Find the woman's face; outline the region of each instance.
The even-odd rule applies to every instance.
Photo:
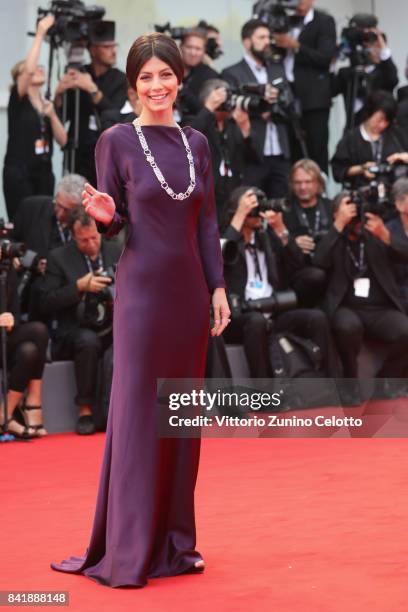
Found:
[[[45,82],[45,71],[43,66],[39,65],[38,65],[35,70],[30,79],[30,85],[39,86],[43,85]]]
[[[367,127],[372,133],[380,135],[389,127],[390,123],[383,111],[378,110],[374,114],[370,116],[366,122]]]
[[[177,96],[178,90],[178,81],[174,72],[170,66],[156,57],[151,57],[142,67],[136,81],[136,90],[142,106],[151,112],[165,111],[169,108],[172,108]]]

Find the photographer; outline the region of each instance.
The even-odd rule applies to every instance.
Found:
[[[38,63],[42,43],[49,29],[53,26],[54,17],[49,15],[38,21],[37,30],[31,48],[26,59],[15,65],[11,72],[13,80],[8,106],[8,140],[3,172],[3,186],[7,212],[10,221],[14,220],[17,210],[22,199],[31,195],[52,194],[54,186],[54,176],[52,170],[53,138],[64,148],[67,141],[66,132],[54,109],[53,103],[43,98],[41,91],[45,81],[45,70]]]
[[[408,244],[408,178],[401,178],[394,183],[392,190],[392,199],[399,214],[393,219],[386,224],[387,229],[390,231],[391,235]],[[405,263],[395,263],[394,267],[400,294],[400,298],[405,311],[408,315],[408,265]]]
[[[5,327],[7,332],[7,360],[9,377],[7,399],[7,431],[4,426],[4,403],[0,408],[0,430],[12,434],[15,438],[24,440],[46,436],[47,432],[42,422],[42,400],[41,395],[43,374],[46,360],[46,352],[49,338],[46,326],[40,322],[21,323],[17,290],[17,278],[13,259],[7,272],[7,311],[0,313],[0,327]],[[2,354],[0,350],[0,366],[2,366]],[[20,413],[20,419],[16,413],[17,409]]]
[[[279,79],[286,84],[283,66],[269,62],[271,39],[269,29],[265,23],[256,19],[252,19],[243,25],[241,32],[241,38],[245,50],[243,59],[238,63],[223,70],[222,77],[235,88],[247,84],[258,83],[265,86],[265,93],[263,98],[264,108],[259,111],[250,113],[251,125],[251,136],[259,159],[257,163],[248,163],[244,175],[244,182],[255,185],[264,191],[268,197],[284,197],[287,193],[287,183],[290,164],[290,153],[288,131],[287,126],[284,121],[277,122],[271,111],[273,106],[279,100],[279,89],[270,85],[274,79]]]
[[[206,50],[207,36],[205,29],[196,28],[187,30],[181,38],[180,49],[184,65],[184,78],[179,93],[179,107],[182,115],[193,115],[197,113],[202,106],[199,100],[199,94],[202,87],[205,82],[210,79],[214,79],[219,77],[218,73],[212,68],[204,62]]]
[[[71,216],[71,229],[73,240],[65,245],[50,252],[46,273],[41,290],[41,306],[43,314],[55,317],[58,323],[52,347],[53,358],[59,360],[74,359],[77,390],[75,401],[79,407],[79,416],[77,427],[77,434],[91,434],[96,430],[92,416],[92,403],[94,399],[99,357],[112,345],[112,320],[110,314],[113,306],[111,294],[107,289],[112,282],[112,277],[101,275],[102,270],[107,270],[116,264],[121,250],[117,244],[102,240],[93,219],[86,214],[83,208],[79,207]],[[103,320],[99,321],[100,311],[102,311]]]
[[[363,120],[360,126],[348,130],[339,142],[331,162],[334,179],[340,183],[350,183],[353,188],[363,185],[376,178],[372,169],[386,163],[395,166],[408,163],[408,138],[403,130],[394,124],[397,111],[397,103],[390,93],[379,90],[370,94],[366,102],[363,113]]]
[[[226,342],[243,343],[252,378],[268,378],[272,376],[270,345],[273,333],[284,332],[291,332],[314,341],[320,348],[328,376],[335,376],[337,372],[336,358],[333,349],[327,320],[323,312],[317,309],[297,309],[279,313],[266,313],[251,311],[236,312],[231,297],[235,296],[241,304],[252,299],[268,298],[287,288],[286,280],[291,270],[302,264],[299,260],[299,250],[283,224],[282,213],[271,210],[259,211],[259,202],[252,188],[240,187],[232,193],[230,204],[230,224],[222,235],[228,241],[224,247],[224,273],[229,299],[232,306],[232,320],[224,334]],[[293,302],[287,306],[294,307]]]
[[[357,14],[351,19],[348,28],[343,29],[343,47],[350,61],[350,66],[341,68],[332,79],[332,97],[343,94],[348,127],[360,124],[362,119],[362,111],[368,95],[372,92],[378,90],[384,90],[392,93],[398,82],[398,75],[397,68],[391,56],[391,51],[386,42],[385,36],[378,28],[378,20],[374,15],[364,14]]]
[[[304,129],[308,156],[316,162],[324,172],[328,173],[328,126],[331,103],[330,78],[329,72],[331,63],[336,54],[336,31],[334,19],[330,16],[314,8],[315,0],[299,0],[296,12],[299,19],[298,24],[287,33],[273,33],[273,41],[276,46],[287,51],[284,62],[287,79],[293,84],[294,92],[301,104],[302,112],[301,124]]]
[[[318,165],[313,160],[305,159],[295,163],[291,170],[289,178],[290,192],[290,209],[284,213],[284,222],[296,244],[302,252],[304,267],[293,274],[290,279],[290,283],[297,295],[299,304],[305,307],[312,307],[318,304],[323,297],[326,285],[326,277],[325,272],[313,266],[313,258],[317,243],[327,232],[331,224],[332,216],[332,202],[322,195],[325,189],[325,181]]]
[[[404,375],[408,345],[408,318],[404,312],[393,268],[393,261],[408,262],[408,242],[390,233],[380,216],[369,212],[366,207],[353,203],[348,195],[343,193],[336,198],[334,204],[334,223],[327,234],[322,238],[317,246],[313,263],[327,271],[329,281],[326,295],[325,308],[331,322],[338,350],[343,363],[344,377],[355,379],[358,375],[357,360],[362,344],[363,336],[382,341],[389,346],[388,356],[377,375],[378,379],[397,378]],[[377,381],[376,395],[386,395],[386,381]],[[358,395],[357,387],[353,394]]]
[[[74,141],[75,113],[75,90],[80,90],[79,103],[79,135],[78,148],[76,152],[74,172],[86,177],[91,183],[96,184],[96,176],[94,158],[95,145],[101,130],[100,116],[103,111],[110,110],[120,110],[126,102],[128,85],[126,75],[115,67],[118,44],[114,40],[114,32],[109,22],[103,22],[109,24],[93,33],[88,49],[91,57],[91,63],[80,69],[76,67],[68,67],[67,71],[58,83],[55,96],[55,106],[62,111],[63,95],[67,91],[67,118],[70,122],[69,137],[71,145]]]
[[[205,82],[200,92],[200,100],[203,105],[202,109],[188,120],[190,126],[200,131],[207,137],[211,153],[214,179],[218,221],[220,226],[223,222],[226,204],[233,189],[240,185],[242,181],[245,164],[258,157],[252,143],[250,133],[251,127],[248,113],[236,107],[232,109],[228,106],[227,97],[228,83],[219,79],[211,79]]]

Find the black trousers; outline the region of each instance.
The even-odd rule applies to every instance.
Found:
[[[290,167],[290,162],[281,155],[276,156],[266,156],[261,164],[248,164],[244,171],[243,183],[249,186],[256,186],[265,192],[268,198],[275,198],[286,197],[288,194],[288,179]]]
[[[269,350],[269,340],[272,333],[290,332],[299,336],[310,339],[320,347],[322,354],[323,362],[326,366],[326,374],[330,377],[337,377],[339,372],[336,353],[332,339],[328,320],[325,314],[319,309],[297,309],[280,314],[269,323],[261,313],[256,312],[244,313],[233,319],[223,333],[224,338],[227,343],[243,343],[250,370],[251,378],[268,378],[273,376]]]
[[[7,355],[9,375],[9,389],[14,391],[21,392],[25,391],[30,380],[38,380],[42,379],[46,358],[46,353],[49,337],[47,328],[42,322],[28,322],[14,327],[11,332],[7,334]],[[0,363],[2,366],[2,354],[0,349]]]
[[[22,199],[29,196],[36,195],[53,195],[55,179],[50,166],[46,165],[41,170],[35,171],[31,171],[23,166],[5,165],[3,171],[3,188],[5,199],[7,212],[9,220],[13,221],[19,205]]]
[[[329,158],[328,153],[329,127],[328,129],[330,109],[320,109],[316,110],[303,111],[302,116],[300,120],[300,124],[306,147],[309,158],[315,161],[326,174],[328,173]],[[295,136],[293,129],[290,132],[291,150],[293,155],[293,161],[296,161],[304,156],[299,143]]]
[[[60,360],[70,359],[74,361],[75,375],[77,387],[77,394],[74,399],[76,405],[92,405],[95,399],[97,381],[98,365],[99,360],[105,350],[112,345],[112,334],[111,332],[101,337],[97,335],[95,331],[85,328],[76,328],[68,333],[61,339],[57,340],[53,346],[53,359]]]
[[[389,353],[383,365],[377,374],[378,378],[397,378],[404,377],[407,369],[408,341],[408,316],[395,309],[364,309],[355,310],[345,307],[339,307],[335,313],[332,320],[333,333],[343,365],[345,378],[356,378],[358,374],[357,360],[362,344],[364,336],[373,339],[382,341],[389,345]]]

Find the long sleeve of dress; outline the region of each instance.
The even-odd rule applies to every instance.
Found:
[[[127,213],[123,183],[119,166],[120,152],[116,150],[115,141],[115,129],[111,128],[102,133],[96,145],[95,156],[97,179],[97,189],[102,192],[109,194],[114,200],[116,208],[113,219],[109,225],[97,221],[98,231],[109,238],[115,236],[124,226],[127,222]]]
[[[199,213],[198,232],[198,240],[200,253],[205,275],[210,294],[217,288],[225,288],[226,286],[223,276],[223,261],[216,212],[213,175],[209,147],[206,141],[203,161],[204,165],[203,175],[204,189],[204,199]]]

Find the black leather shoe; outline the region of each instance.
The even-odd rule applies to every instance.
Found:
[[[76,433],[80,435],[89,435],[95,433],[95,425],[93,419],[91,415],[84,415],[79,417],[76,427]]]

